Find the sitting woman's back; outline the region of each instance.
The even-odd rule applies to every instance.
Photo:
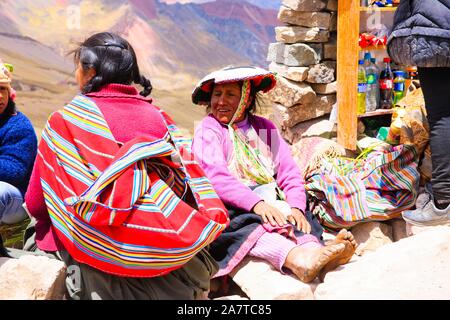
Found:
[[[88,39],[73,53],[77,67],[75,76],[81,91],[69,104],[51,115],[43,132],[38,155],[26,198],[29,213],[36,219],[34,243],[31,236],[25,245],[26,249],[53,255],[64,262],[69,270],[78,269],[79,274],[67,274],[81,280],[67,286],[71,298],[80,299],[201,299],[209,289],[209,279],[218,267],[205,248],[225,227],[228,220],[222,204],[195,163],[190,162],[189,167],[184,165],[184,155],[190,159],[188,151],[183,150],[184,139],[178,135],[175,125],[168,115],[151,104],[152,100],[147,98],[152,88],[150,81],[140,74],[133,48],[126,40],[112,33],[99,33]],[[197,186],[200,182],[208,196],[199,195]],[[133,82],[145,88],[140,93],[132,86]]]
[[[116,141],[123,144],[139,136],[144,135],[158,139],[164,137],[167,133],[167,129],[157,108],[151,104],[152,99],[146,97],[152,92],[152,86],[150,81],[140,74],[133,48],[122,39],[111,33],[100,33],[88,39],[77,49],[73,51],[74,61],[77,66],[75,77],[81,91],[97,105],[105,119]],[[46,207],[41,184],[41,175],[36,161],[33,169],[25,198],[27,208],[31,215],[37,219],[36,236],[35,243],[39,249],[46,251],[55,251],[64,249],[51,227],[51,222]],[[130,85],[134,82],[140,84],[145,88],[140,94],[135,87]],[[123,61],[120,65],[112,63],[113,59]]]
[[[139,95],[138,91],[132,86],[119,84],[108,84],[99,91],[86,94],[96,103],[104,116],[115,139],[120,142],[125,143],[139,136],[146,135],[159,139],[164,137],[167,133],[167,128],[161,120],[161,116],[159,110],[152,105],[152,99]]]

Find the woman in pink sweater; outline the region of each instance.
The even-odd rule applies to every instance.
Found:
[[[193,143],[193,151],[221,199],[229,209],[231,224],[219,238],[212,243],[210,252],[219,263],[220,270],[214,277],[224,276],[231,272],[244,257],[248,255],[266,260],[281,272],[290,270],[302,281],[307,282],[313,281],[318,275],[322,280],[325,273],[349,261],[355,251],[356,243],[350,232],[342,230],[331,244],[324,246],[321,239],[322,229],[317,220],[306,208],[306,196],[302,176],[291,155],[289,147],[278,132],[274,124],[266,119],[253,115],[258,90],[266,92],[275,86],[276,81],[274,75],[260,68],[250,67],[233,68],[231,67],[211,73],[199,82],[193,93],[192,98],[194,103],[207,105],[211,112],[200,124],[196,130]]]
[[[51,255],[66,262],[68,272],[66,281],[69,297],[75,299],[202,299],[209,290],[210,277],[217,271],[217,265],[205,249],[200,251],[181,267],[160,276],[146,277],[133,270],[149,270],[140,267],[146,253],[140,250],[151,250],[147,247],[118,242],[114,235],[134,237],[140,237],[142,230],[152,232],[149,227],[138,225],[130,215],[124,222],[116,223],[118,217],[140,210],[144,217],[154,217],[158,212],[152,204],[152,196],[139,183],[136,189],[135,181],[146,181],[139,172],[148,172],[150,179],[156,182],[150,159],[138,170],[139,161],[131,171],[131,182],[128,192],[120,193],[115,191],[128,186],[114,184],[112,190],[108,189],[92,202],[96,208],[100,210],[111,207],[110,222],[94,221],[96,211],[85,216],[73,211],[70,197],[58,195],[79,182],[75,179],[83,179],[83,171],[72,170],[71,160],[78,159],[72,154],[80,153],[81,168],[86,172],[93,170],[87,176],[103,172],[134,151],[134,146],[142,149],[142,145],[163,145],[167,149],[171,146],[165,143],[169,136],[167,122],[159,108],[152,105],[152,99],[147,97],[152,91],[151,82],[140,74],[134,50],[126,40],[113,33],[99,33],[86,40],[74,53],[76,66],[76,79],[82,93],[61,111],[56,112],[51,116],[43,133],[40,149],[52,158],[47,160],[41,152],[35,164],[25,200],[29,212],[34,219],[35,234],[28,238],[25,248],[31,251]],[[105,250],[88,251],[87,257],[82,255],[88,248],[80,245],[79,239],[86,234],[87,240],[95,239]],[[122,206],[115,205],[130,195],[141,191],[146,192],[133,203],[130,210],[119,211]],[[125,269],[132,276],[126,276],[110,271],[104,272],[105,263]],[[98,151],[102,144],[118,150],[117,154],[106,154]],[[137,250],[135,261],[123,263],[121,252],[131,255]],[[62,172],[62,168],[66,168],[69,176],[52,180],[52,175]],[[78,132],[87,135],[94,133],[89,146]],[[64,146],[54,162],[52,151],[60,145]],[[70,252],[75,252],[87,262],[79,263]],[[87,196],[85,192],[72,198],[83,202]],[[67,230],[61,227],[65,220],[74,220]],[[133,82],[145,88],[140,93],[132,86]],[[61,124],[61,131],[55,133],[52,123]],[[130,144],[132,148],[122,155],[121,150]],[[100,159],[100,165],[89,161],[93,159]],[[77,224],[85,227],[80,234]],[[111,254],[113,245],[119,248]],[[168,169],[167,165],[161,167],[162,172]],[[158,237],[158,233],[151,233],[152,238]],[[119,180],[130,171],[124,171]],[[131,204],[125,199],[125,208]],[[170,215],[175,216],[177,206]],[[83,183],[80,190],[87,189]],[[88,237],[91,232],[97,237]],[[143,196],[150,200],[143,202]],[[192,212],[192,208],[189,213],[193,221]],[[136,138],[141,142],[135,145]],[[95,188],[93,183],[88,190]],[[161,159],[167,164],[169,160]]]

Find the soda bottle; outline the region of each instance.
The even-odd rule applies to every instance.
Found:
[[[390,58],[384,58],[383,61],[385,65],[384,69],[381,71],[379,79],[380,97],[380,104],[379,109],[388,109],[392,108],[393,82],[393,74],[391,70],[390,63]]]
[[[364,60],[359,60],[358,65],[358,83],[357,104],[357,114],[360,115],[364,114],[366,111],[366,93],[367,81],[365,72],[364,67]]]
[[[393,104],[395,105],[404,97],[405,93],[405,73],[402,71],[395,71],[394,74],[394,99]]]
[[[376,111],[377,107],[378,103],[377,104],[378,88],[378,71],[375,65],[372,64],[371,59],[371,54],[366,52],[364,59],[365,63],[364,63],[367,82],[366,91],[366,112]]]

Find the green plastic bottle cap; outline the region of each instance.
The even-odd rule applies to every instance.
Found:
[[[386,139],[388,135],[390,127],[381,127],[379,130],[376,138],[383,141],[386,141]]]

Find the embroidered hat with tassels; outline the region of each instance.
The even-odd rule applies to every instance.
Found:
[[[0,58],[0,86],[2,86],[7,87],[7,88],[9,92],[9,96],[13,101],[15,97],[15,92],[12,88],[11,86],[12,76],[13,67],[12,65],[3,63]]]
[[[228,67],[211,73],[204,77],[196,86],[192,94],[192,100],[194,104],[203,105],[209,104],[214,83],[215,84],[220,84],[224,83],[249,80],[255,91],[269,92],[276,84],[276,79],[274,74],[268,71],[258,67],[248,66],[242,67]]]
[[[233,146],[234,157],[236,161],[236,170],[242,173],[242,176],[259,184],[277,183],[276,182],[271,172],[261,160],[254,148],[250,146],[240,131],[236,123],[241,118],[252,101],[251,97],[252,87],[254,92],[262,91],[267,92],[276,86],[276,78],[274,74],[261,68],[255,67],[228,67],[212,73],[202,79],[193,91],[192,98],[193,103],[201,105],[208,105],[211,99],[211,95],[215,84],[221,84],[242,81],[241,98],[233,117],[227,125],[230,139]],[[284,194],[277,185],[276,189],[281,199],[284,199]]]

